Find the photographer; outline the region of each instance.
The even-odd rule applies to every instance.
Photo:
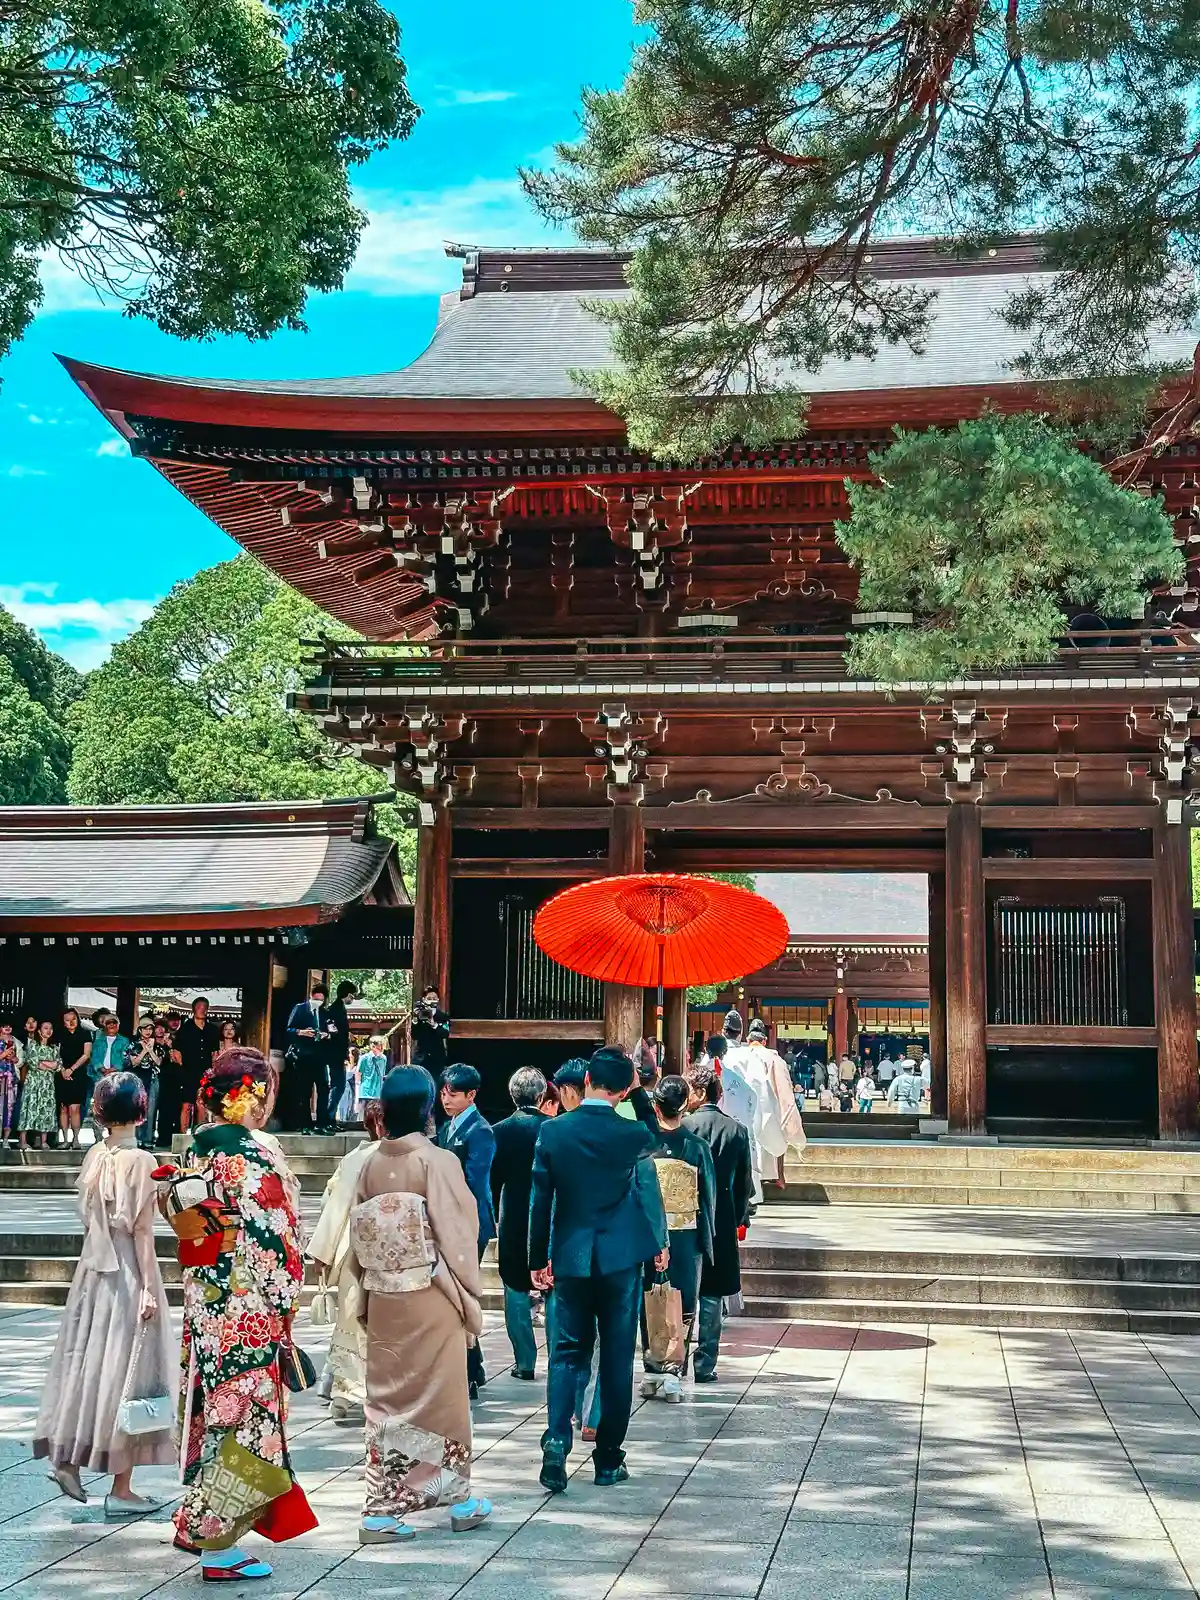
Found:
[[[410,1019],[411,1037],[411,1056],[413,1063],[424,1067],[437,1079],[448,1064],[448,1042],[450,1031],[450,1017],[440,1007],[440,994],[436,987],[428,986],[423,991]]]

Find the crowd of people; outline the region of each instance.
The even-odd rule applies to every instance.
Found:
[[[883,1054],[877,1063],[846,1054],[828,1064],[821,1060],[811,1061],[800,1051],[789,1064],[793,1080],[802,1095],[815,1097],[820,1112],[853,1112],[869,1114],[878,1102],[906,1114],[919,1114],[930,1105],[932,1072],[930,1058],[927,1052],[918,1059],[898,1054],[893,1058]]]
[[[85,1156],[78,1183],[85,1237],[35,1426],[34,1450],[72,1500],[87,1500],[83,1471],[112,1474],[104,1515],[114,1520],[145,1515],[157,1502],[132,1487],[136,1466],[178,1462],[186,1492],[174,1516],[174,1546],[197,1556],[206,1581],[257,1580],[273,1569],[240,1544],[250,1529],[277,1543],[311,1530],[317,1520],[293,1471],[287,1445],[287,1393],[317,1384],[337,1425],[363,1428],[366,1478],[359,1541],[379,1545],[413,1538],[412,1514],[446,1504],[455,1532],[480,1527],[493,1507],[472,1489],[471,1401],[488,1381],[482,1356],[481,1259],[496,1238],[513,1378],[536,1381],[538,1315],[546,1326],[546,1412],[539,1482],[552,1494],[567,1489],[567,1460],[578,1432],[591,1445],[595,1482],[614,1486],[629,1477],[624,1448],[640,1342],[645,1400],[680,1402],[686,1381],[717,1381],[724,1317],[740,1307],[740,1247],[763,1186],[804,1133],[790,1076],[764,1035],[733,1013],[683,1074],[662,1074],[658,1048],[644,1040],[635,1059],[614,1045],[566,1062],[550,1079],[528,1066],[509,1080],[512,1114],[491,1127],[479,1107],[480,1074],[467,1064],[389,1066],[384,1053],[363,1074],[365,1139],[344,1157],[325,1192],[319,1225],[306,1245],[299,1212],[299,1187],[268,1124],[278,1111],[279,1074],[259,1052],[231,1042],[214,1049],[189,1098],[197,1113],[185,1153],[164,1164],[144,1145],[152,1095],[133,1053],[102,1045],[101,1071],[91,1083],[91,1114],[105,1135]],[[157,1210],[176,1234],[185,1297],[181,1346],[174,1350],[152,1231]],[[312,1319],[331,1323],[328,1361],[320,1378],[294,1335],[306,1252],[321,1273]],[[324,1036],[326,992],[316,987],[294,1029],[306,1041]],[[316,1080],[309,1101],[315,1122],[324,1081]]]

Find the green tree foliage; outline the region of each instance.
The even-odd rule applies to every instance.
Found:
[[[87,676],[83,694],[68,713],[75,740],[68,792],[75,803],[203,803],[349,796],[386,790],[386,774],[346,754],[322,734],[313,718],[287,707],[286,696],[302,683],[301,641],[321,633],[353,638],[352,634],[245,554],[178,584],[134,634],[114,647],[110,660]],[[401,839],[401,860],[410,886],[415,849],[405,803],[381,806],[376,817],[382,830]]]
[[[69,664],[49,651],[34,633],[0,607],[0,804],[58,803],[65,799],[65,786],[70,763],[70,747],[63,717],[67,706],[79,691],[80,677]]]
[[[914,627],[872,629],[854,639],[847,654],[847,671],[876,680],[937,683],[972,668],[998,668],[1046,660],[1067,624],[1063,605],[1121,619],[1140,614],[1150,584],[1175,578],[1184,564],[1161,504],[1116,486],[1103,468],[1079,451],[1069,437],[1039,417],[986,415],[947,432],[904,433],[889,449],[870,458],[878,482],[847,484],[852,515],[838,526],[838,540],[860,573],[860,609],[914,612]]]
[[[367,1005],[379,1012],[407,1014],[412,1008],[411,971],[396,969],[337,969],[330,972],[330,982],[334,990],[344,979],[353,982]]]
[[[709,984],[688,987],[687,1002],[689,1006],[711,1005],[716,1001],[718,990],[728,988],[728,982],[721,985]],[[754,875],[742,872],[709,872],[696,875],[730,883],[754,892],[756,888],[756,879]]]
[[[283,325],[297,327],[308,289],[336,290],[353,259],[366,218],[351,201],[347,169],[411,128],[418,113],[407,92],[396,18],[377,0],[72,0],[11,0],[0,15],[0,356],[22,333],[43,297],[39,277],[45,252],[54,250],[77,271],[171,333],[192,338],[230,331],[258,338]]]
[[[1026,370],[1062,380],[1151,372],[1150,328],[1190,329],[1200,308],[1200,29],[1191,0],[1005,0],[924,0],[904,10],[885,0],[754,0],[639,0],[638,17],[647,29],[621,90],[584,94],[582,138],[559,148],[557,171],[525,174],[526,186],[546,216],[572,225],[582,238],[635,251],[628,275],[634,294],[595,307],[611,325],[618,368],[584,377],[593,394],[625,416],[632,441],[667,458],[688,460],[737,438],[754,445],[797,435],[804,417],[804,376],[828,362],[903,342],[919,350],[934,309],[926,291],[872,276],[872,243],[895,231],[949,234],[951,246],[978,252],[1002,236],[1034,228],[1044,236],[1055,278],[1038,280],[1008,306],[1008,320],[1027,334]]]

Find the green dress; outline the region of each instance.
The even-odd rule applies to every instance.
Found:
[[[58,1046],[51,1044],[32,1043],[25,1046],[23,1059],[27,1070],[22,1090],[17,1123],[18,1130],[48,1133],[57,1129],[56,1076],[62,1064]]]

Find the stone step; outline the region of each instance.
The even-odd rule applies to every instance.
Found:
[[[1086,1147],[1075,1145],[975,1145],[925,1141],[891,1144],[884,1151],[853,1140],[827,1140],[788,1157],[787,1170],[799,1173],[816,1166],[877,1164],[891,1168],[918,1168],[948,1171],[1020,1170],[1113,1173],[1149,1173],[1173,1176],[1200,1176],[1200,1149]]]
[[[1051,1251],[997,1252],[964,1250],[913,1251],[822,1247],[758,1246],[748,1243],[742,1247],[743,1273],[804,1272],[830,1274],[850,1273],[899,1274],[933,1277],[961,1274],[999,1278],[1095,1281],[1161,1285],[1200,1285],[1200,1255],[1120,1256],[1061,1254]]]
[[[1103,1189],[1115,1185],[1128,1192],[1163,1192],[1200,1193],[1200,1175],[1144,1172],[1117,1169],[1109,1174],[1090,1169],[1044,1168],[1024,1168],[1009,1170],[1000,1168],[946,1169],[931,1167],[896,1167],[885,1161],[851,1163],[808,1163],[784,1170],[787,1180],[798,1184],[859,1182],[900,1187],[926,1183],[1021,1190],[1040,1189]]]
[[[813,1300],[923,1303],[931,1307],[967,1304],[1003,1307],[1014,1306],[1200,1312],[1200,1282],[1175,1284],[1035,1276],[993,1276],[963,1272],[933,1275],[905,1272],[837,1271],[743,1271],[743,1295],[765,1301]]]
[[[19,1305],[60,1307],[65,1305],[70,1290],[70,1277],[65,1280],[31,1279],[13,1282],[0,1281],[0,1305]],[[503,1311],[503,1293],[485,1289],[481,1297],[481,1304],[485,1310]],[[168,1304],[176,1308],[182,1304],[182,1284],[163,1280]],[[302,1292],[302,1304],[306,1305],[312,1296],[313,1286],[309,1283]]]
[[[1135,1191],[1110,1186],[1029,1188],[974,1182],[923,1182],[914,1179],[901,1183],[831,1181],[788,1181],[785,1190],[772,1189],[767,1192],[767,1203],[782,1201],[790,1203],[889,1206],[980,1206],[1054,1210],[1129,1210],[1147,1212],[1200,1213],[1200,1194],[1171,1190]]]
[[[936,1303],[898,1300],[798,1299],[779,1300],[747,1296],[744,1302],[744,1315],[759,1318],[781,1318],[809,1322],[954,1325],[992,1328],[1120,1331],[1160,1335],[1200,1335],[1200,1312],[1087,1308],[1040,1305],[983,1305],[971,1302]]]

